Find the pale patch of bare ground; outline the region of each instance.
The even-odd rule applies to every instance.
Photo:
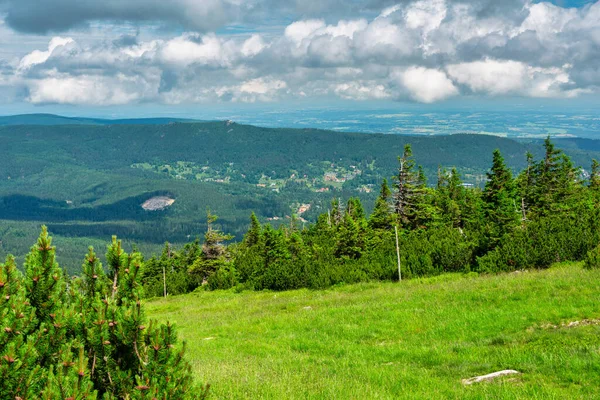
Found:
[[[166,196],[157,196],[151,198],[144,202],[141,206],[144,210],[149,211],[157,211],[162,210],[171,206],[175,201],[175,200]]]

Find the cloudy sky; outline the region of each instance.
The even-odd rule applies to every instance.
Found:
[[[472,100],[520,99],[534,103],[550,100],[580,102],[597,101],[600,97],[600,1],[570,0],[537,3],[527,0],[173,0],[0,0],[0,103],[0,114],[55,111],[101,113],[105,110],[171,110],[178,107],[189,110],[198,107],[310,103],[375,104],[379,102],[431,105]]]

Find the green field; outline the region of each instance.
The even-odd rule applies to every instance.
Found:
[[[399,283],[376,283],[343,286],[321,291],[302,290],[286,292],[201,292],[183,296],[148,301],[147,308],[150,317],[176,322],[181,336],[188,342],[188,353],[200,381],[211,383],[213,398],[297,398],[379,399],[424,398],[592,399],[600,397],[600,270],[586,271],[578,264],[560,264],[548,270],[479,277],[454,274]],[[504,369],[516,369],[522,375],[464,387],[460,380]],[[585,321],[575,326],[567,326],[574,321]]]

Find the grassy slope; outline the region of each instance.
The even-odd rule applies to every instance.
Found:
[[[473,278],[452,275],[395,283],[378,283],[347,286],[324,291],[303,290],[279,293],[257,293],[207,292],[151,301],[147,304],[150,317],[175,322],[189,345],[189,355],[199,378],[211,384],[214,398],[334,398],[355,399],[378,398],[592,398],[600,393],[600,325],[574,327],[542,328],[547,323],[557,324],[600,316],[600,271],[585,271],[577,264],[558,266],[546,271]],[[460,379],[511,368],[524,372],[519,378],[464,387]]]

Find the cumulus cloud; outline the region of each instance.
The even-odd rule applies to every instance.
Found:
[[[19,66],[20,69],[25,69],[37,64],[45,63],[48,59],[57,48],[66,46],[75,42],[72,38],[55,37],[50,40],[47,51],[43,51],[35,50],[27,55],[21,59]]]
[[[156,92],[155,88],[147,87],[151,82],[144,78],[119,74],[114,77],[101,77],[92,75],[72,76],[56,74],[32,82],[29,88],[30,94],[28,99],[31,103],[38,104],[53,103],[57,104],[88,105],[118,105],[127,104],[140,99],[146,95],[152,95]],[[154,84],[159,83],[155,80]]]
[[[87,38],[84,31],[75,30],[64,36],[48,37],[46,44],[13,60],[4,60],[1,81],[2,87],[25,88],[11,92],[24,93],[24,99],[33,103],[104,104],[122,104],[147,101],[169,103],[227,101],[246,102],[271,101],[297,97],[335,96],[353,100],[402,99],[430,103],[461,95],[551,97],[572,97],[584,93],[597,93],[600,86],[600,1],[578,9],[518,0],[499,2],[484,0],[418,0],[414,1],[358,0],[351,2],[337,20],[332,18],[337,0],[277,3],[273,0],[175,0],[169,3],[149,0],[91,2],[68,0],[21,1],[1,0],[8,25],[24,30],[37,18],[36,5],[50,16],[56,12],[46,4],[53,4],[64,12],[63,20],[42,23],[37,31],[58,30],[94,20],[158,21],[175,23],[190,28],[185,33],[105,36],[100,39]],[[221,31],[209,32],[217,27],[266,12],[270,6],[274,12],[301,13],[306,16],[279,29],[227,35]],[[21,4],[30,4],[33,8],[28,12]]]
[[[408,90],[411,97],[418,101],[425,103],[431,103],[445,99],[458,94],[458,90],[453,83],[444,72],[434,69],[429,69],[422,67],[411,67],[399,74],[400,81]]]

